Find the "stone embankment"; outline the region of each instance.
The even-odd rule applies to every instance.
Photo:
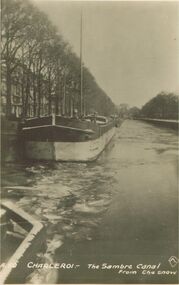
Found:
[[[174,120],[160,119],[144,118],[142,118],[138,119],[154,125],[161,127],[172,128],[170,129],[178,130],[179,122],[178,120]]]

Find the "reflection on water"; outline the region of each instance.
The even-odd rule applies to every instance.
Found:
[[[2,170],[3,197],[7,197],[16,201],[19,206],[43,222],[47,227],[48,250],[55,260],[59,262],[77,263],[81,265],[81,271],[59,271],[58,283],[82,283],[86,282],[97,283],[117,283],[130,282],[135,277],[117,275],[112,272],[107,272],[96,271],[91,273],[85,267],[89,262],[97,263],[109,262],[113,264],[143,262],[166,262],[171,255],[177,255],[177,134],[172,131],[158,128],[142,122],[127,120],[117,131],[116,136],[108,148],[96,162],[90,163],[41,163],[30,165],[6,165]],[[137,282],[142,283],[148,278],[149,282],[153,281],[151,276],[137,277]],[[156,282],[163,280],[166,276],[159,277],[153,277]]]

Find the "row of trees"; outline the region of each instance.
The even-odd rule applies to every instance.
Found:
[[[139,115],[150,118],[167,119],[178,119],[179,105],[179,97],[173,93],[161,92],[155,97],[148,101],[142,108]]]
[[[141,115],[145,117],[151,118],[162,119],[173,119],[177,120],[178,119],[179,103],[179,97],[176,95],[172,93],[160,92],[157,96],[153,98],[144,105],[141,110]]]
[[[21,70],[21,77],[20,84],[21,89],[22,117],[28,116],[28,112],[29,104],[33,104],[33,116],[39,116],[43,114],[43,104],[47,104],[47,110],[50,115],[54,104],[56,113],[61,113],[66,111],[66,106],[67,101],[70,106],[79,110],[80,100],[80,60],[72,50],[71,46],[66,42],[49,20],[46,14],[40,11],[27,0],[2,0],[2,30],[1,28],[2,49],[1,58],[4,71],[2,75],[6,85],[6,115],[8,116],[12,114],[13,92],[12,88],[14,80],[17,76],[17,70],[19,78],[19,70]],[[84,79],[83,89],[87,110],[93,109],[106,115],[114,111],[114,105],[102,89],[100,89],[91,73],[84,66],[83,71],[83,81]]]
[[[160,119],[178,119],[179,107],[179,97],[173,93],[164,92],[160,92],[160,93],[146,103],[141,109],[137,107],[131,107],[130,109],[128,104],[121,104],[118,108],[118,114],[122,117],[137,118],[142,117]]]

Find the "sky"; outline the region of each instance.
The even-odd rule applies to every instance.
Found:
[[[33,3],[41,10],[47,14],[52,22],[63,36],[65,40],[69,42],[76,54],[80,55],[80,20],[81,8],[83,12],[83,61],[95,78],[98,84],[112,100],[116,104],[126,103],[130,106],[136,106],[141,107],[149,100],[160,92],[163,91],[179,93],[179,85],[178,81],[179,71],[179,2],[151,1],[84,1],[80,2],[76,1],[44,0],[33,0]]]

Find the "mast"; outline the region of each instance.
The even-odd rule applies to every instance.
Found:
[[[80,115],[83,115],[84,113],[83,106],[84,108],[83,103],[83,98],[84,100],[83,95],[83,65],[82,50],[82,45],[83,43],[82,38],[83,28],[82,26],[83,22],[82,13],[82,9],[81,11],[81,16],[80,31]]]

